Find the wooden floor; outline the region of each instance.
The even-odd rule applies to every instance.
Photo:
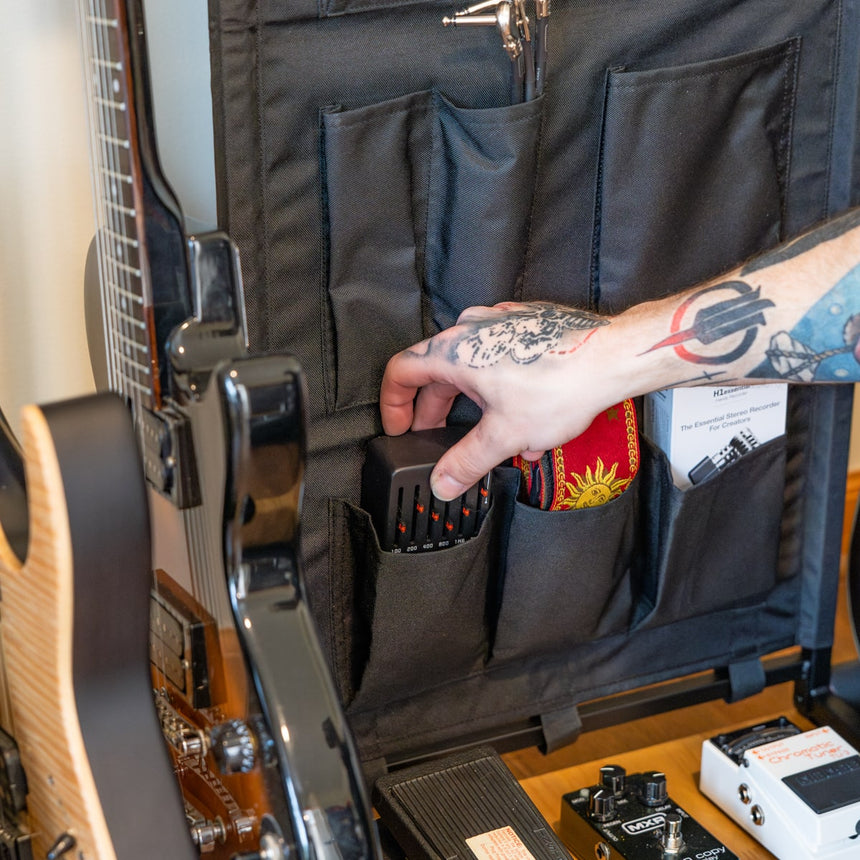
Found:
[[[769,688],[757,695],[730,705],[721,700],[701,704],[626,723],[622,725],[585,733],[573,744],[549,755],[544,755],[532,748],[505,754],[504,759],[514,774],[521,779],[612,756],[699,733],[717,733],[727,726],[757,721],[764,716],[793,710],[793,683],[786,683]],[[854,637],[849,621],[845,595],[844,570],[854,509],[860,492],[860,472],[849,474],[846,495],[842,582],[839,596],[833,652],[833,664],[857,659]]]

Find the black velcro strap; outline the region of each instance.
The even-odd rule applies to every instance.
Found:
[[[577,706],[573,705],[565,708],[541,715],[541,722],[543,737],[543,741],[539,748],[545,754],[551,753],[575,741],[582,730],[582,721]]]
[[[738,701],[761,692],[766,687],[766,676],[763,664],[759,658],[752,658],[747,660],[733,663],[728,666],[728,671],[730,686],[730,692],[725,700],[730,703]]]

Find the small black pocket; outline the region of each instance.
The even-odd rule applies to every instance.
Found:
[[[647,524],[643,526],[644,550],[639,562],[643,565],[643,626],[654,626],[723,609],[749,605],[765,596],[778,583],[778,564],[785,477],[785,436],[762,445],[700,484],[682,491],[674,484],[665,454],[643,438],[642,448],[643,511]]]
[[[638,71],[610,70],[607,77],[594,238],[594,303],[608,313],[692,285],[780,241],[788,178],[794,97],[800,39],[792,39],[778,45],[717,60],[671,68]]]
[[[432,301],[435,327],[442,329],[454,324],[460,312],[471,305],[490,305],[515,298],[526,250],[535,181],[542,98],[507,106],[481,109],[464,109],[437,95],[427,232],[426,285]]]
[[[571,645],[622,632],[628,628],[633,604],[631,563],[635,547],[639,484],[638,474],[620,497],[600,506],[564,511],[543,511],[520,503],[516,504],[509,531],[501,602],[492,650],[494,660],[507,660],[562,651]]]
[[[335,409],[374,402],[387,358],[422,338],[421,288],[415,227],[426,208],[426,181],[415,167],[426,161],[430,148],[429,129],[426,117],[432,94],[426,91],[368,107],[345,111],[332,108],[322,113],[324,191],[324,205],[328,222],[328,296],[333,328],[328,353],[334,364]]]
[[[353,707],[363,711],[469,675],[483,667],[487,656],[488,638],[485,608],[489,570],[493,567],[498,538],[496,532],[497,506],[491,507],[478,535],[452,548],[422,553],[394,553],[381,550],[368,515],[354,506],[346,505],[347,518],[355,551],[357,603],[369,644]]]

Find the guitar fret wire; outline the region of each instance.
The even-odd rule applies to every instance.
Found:
[[[149,379],[151,375],[147,367],[141,363],[127,356],[121,358],[124,365],[125,374],[127,380],[140,386],[141,390],[148,391],[150,384]]]
[[[121,171],[117,171],[106,167],[100,167],[99,171],[103,174],[113,179],[117,179],[129,185],[133,185],[133,178],[128,174]]]
[[[125,327],[121,330],[117,331],[117,336],[138,340],[137,332],[142,331],[146,332],[146,326],[145,322],[124,311],[118,307],[112,307],[110,312],[113,323],[120,323]],[[148,341],[144,340],[143,343],[148,346]]]
[[[103,26],[109,26],[113,28],[118,28],[118,20],[97,16],[87,16],[86,20],[90,23],[97,24]]]
[[[99,133],[99,136],[104,142],[121,146],[125,149],[130,149],[130,142],[126,139],[110,136],[103,133]]]
[[[107,281],[108,285],[112,288],[114,295],[126,301],[130,301],[136,305],[143,306],[143,298],[136,292],[121,284],[119,284],[114,281]]]
[[[150,378],[151,374],[147,363],[139,361],[130,351],[123,350],[116,358],[123,363],[127,372],[132,372],[139,381],[139,377]],[[124,345],[127,347],[133,347],[138,345],[132,343]]]
[[[150,373],[147,367],[143,364],[128,356],[120,356],[121,360],[125,367],[127,375],[134,374],[134,379],[129,376],[129,380],[143,386],[141,379],[148,380]],[[147,389],[149,384],[147,380]]]
[[[111,238],[128,246],[135,249],[139,247],[139,241],[136,239],[115,231],[110,228],[106,227],[104,229],[104,233]]]
[[[127,377],[122,380],[121,385],[116,389],[124,394],[131,396],[135,393],[148,397],[150,393],[150,389],[148,385],[144,385],[136,380]]]
[[[122,111],[125,111],[126,107],[125,102],[119,102],[99,96],[95,96],[95,102],[105,107]]]
[[[134,302],[129,309],[127,301],[121,305],[115,304],[111,306],[111,313],[118,315],[122,314],[128,322],[136,327],[146,328],[146,322],[143,318],[143,314],[137,315],[132,312],[141,308],[141,302]]]
[[[106,198],[103,198],[102,201],[105,205],[126,215],[133,218],[136,217],[137,213],[135,209],[124,206]]]
[[[151,374],[150,369],[147,362],[140,362],[132,353],[130,348],[133,347],[138,350],[139,344],[132,342],[127,342],[122,345],[129,347],[129,351],[121,350],[117,357],[125,366],[126,370],[136,373],[136,377],[150,378]]]
[[[122,318],[128,325],[132,327],[132,330],[146,330],[146,325],[144,321],[137,319],[131,315],[117,309],[113,311],[114,315]],[[146,343],[142,344],[138,341],[141,348],[145,348]]]
[[[91,58],[91,64],[99,66],[105,68],[109,68],[115,70],[121,70],[122,66],[120,62],[111,61],[98,58]]]
[[[115,258],[111,258],[111,265],[123,271],[133,275],[139,278],[142,276],[142,272],[139,268],[131,266]]]

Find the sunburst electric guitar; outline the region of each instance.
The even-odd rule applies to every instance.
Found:
[[[127,407],[114,395],[99,395],[45,407],[27,406],[22,414],[23,453],[0,415],[0,605],[5,703],[3,718],[3,820],[0,829],[0,856],[14,860],[69,857],[79,860],[143,860],[191,857],[181,801],[152,701],[147,654],[149,637],[147,615],[151,579],[149,518],[140,458]]]
[[[97,225],[95,257],[101,289],[107,384],[129,402],[138,431],[155,518],[151,651],[154,697],[184,801],[190,836],[199,853],[222,859],[338,858],[356,860],[376,853],[373,824],[353,745],[325,663],[304,594],[299,565],[298,526],[304,462],[304,392],[300,368],[291,356],[248,357],[237,251],[225,235],[185,236],[180,209],[159,168],[151,116],[141,0],[81,0],[81,24],[89,98]]]

